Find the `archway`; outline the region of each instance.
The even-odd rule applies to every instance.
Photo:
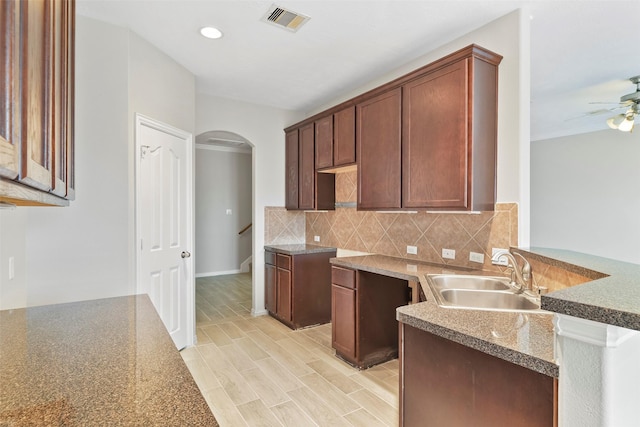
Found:
[[[254,145],[245,138],[236,133],[222,130],[213,130],[197,134],[195,148],[195,195],[194,199],[195,211],[195,278],[234,274],[250,270],[253,258],[253,208],[254,204],[253,183],[253,165]]]

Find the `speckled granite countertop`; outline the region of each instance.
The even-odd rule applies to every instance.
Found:
[[[551,293],[542,296],[542,307],[546,310],[630,329],[640,330],[640,265],[563,250],[540,248],[517,248],[524,256],[541,260],[550,264],[562,267],[594,279],[589,282]]]
[[[552,377],[558,377],[558,367],[554,359],[552,314],[529,314],[446,308],[442,308],[435,303],[426,280],[426,275],[447,273],[495,275],[495,272],[485,272],[417,262],[379,255],[370,255],[330,259],[333,265],[366,271],[408,280],[419,281],[428,301],[398,308],[396,318],[401,322],[481,351]]]
[[[11,310],[0,311],[0,426],[174,426],[183,425],[218,426],[216,421],[186,366],[147,296],[142,295]]]
[[[291,255],[304,254],[314,253],[331,252],[335,252],[338,250],[334,247],[326,247],[314,245],[304,244],[285,244],[281,245],[264,245],[265,250],[269,250],[275,252]]]

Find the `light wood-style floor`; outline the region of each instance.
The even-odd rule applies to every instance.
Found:
[[[337,359],[331,346],[331,324],[293,331],[269,316],[252,317],[250,313],[251,301],[251,277],[249,273],[196,279],[197,332],[198,344],[182,351],[182,356],[221,426],[367,426],[398,426],[398,363],[397,359],[361,372]]]

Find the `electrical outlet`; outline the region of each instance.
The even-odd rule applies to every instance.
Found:
[[[417,248],[416,246],[412,246],[408,245],[406,250],[407,254],[410,254],[417,255]]]
[[[473,262],[484,264],[484,254],[475,252],[470,252],[469,256],[469,260]]]
[[[316,235],[314,237],[314,242],[320,242],[320,236]]]
[[[442,258],[447,259],[455,259],[455,250],[453,249],[447,249],[443,248],[442,251]]]
[[[417,265],[411,264],[407,264],[407,271],[410,272],[417,272]]]
[[[226,215],[232,215],[232,209],[226,209]]]
[[[492,265],[508,266],[508,259],[505,257],[500,257],[500,258],[496,260],[495,257],[496,253],[502,251],[508,251],[508,249],[498,248],[492,248]]]
[[[14,263],[14,257],[12,256],[8,258],[8,278],[9,280],[13,280],[15,276]]]

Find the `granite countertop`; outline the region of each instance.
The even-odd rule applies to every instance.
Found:
[[[306,244],[283,244],[281,245],[265,245],[264,249],[279,253],[291,255],[304,254],[316,253],[331,252],[335,252],[338,250],[334,247],[328,247]]]
[[[419,262],[379,255],[371,255],[330,259],[333,265],[366,271],[412,281],[419,281],[427,301],[398,308],[396,317],[398,321],[448,339],[552,377],[558,377],[559,370],[554,358],[552,314],[515,313],[447,308],[440,307],[436,304],[426,281],[426,275],[447,273],[468,274],[497,275],[495,272],[487,272]]]
[[[640,265],[605,258],[564,250],[541,248],[518,248],[514,251],[520,251],[526,257],[540,260],[592,278],[593,280],[582,284],[547,294],[542,296],[542,308],[549,311],[630,329],[640,330]]]
[[[110,425],[117,426],[218,425],[215,419],[147,295],[138,295],[55,305],[0,311],[0,425],[14,426],[51,425],[78,426]]]

